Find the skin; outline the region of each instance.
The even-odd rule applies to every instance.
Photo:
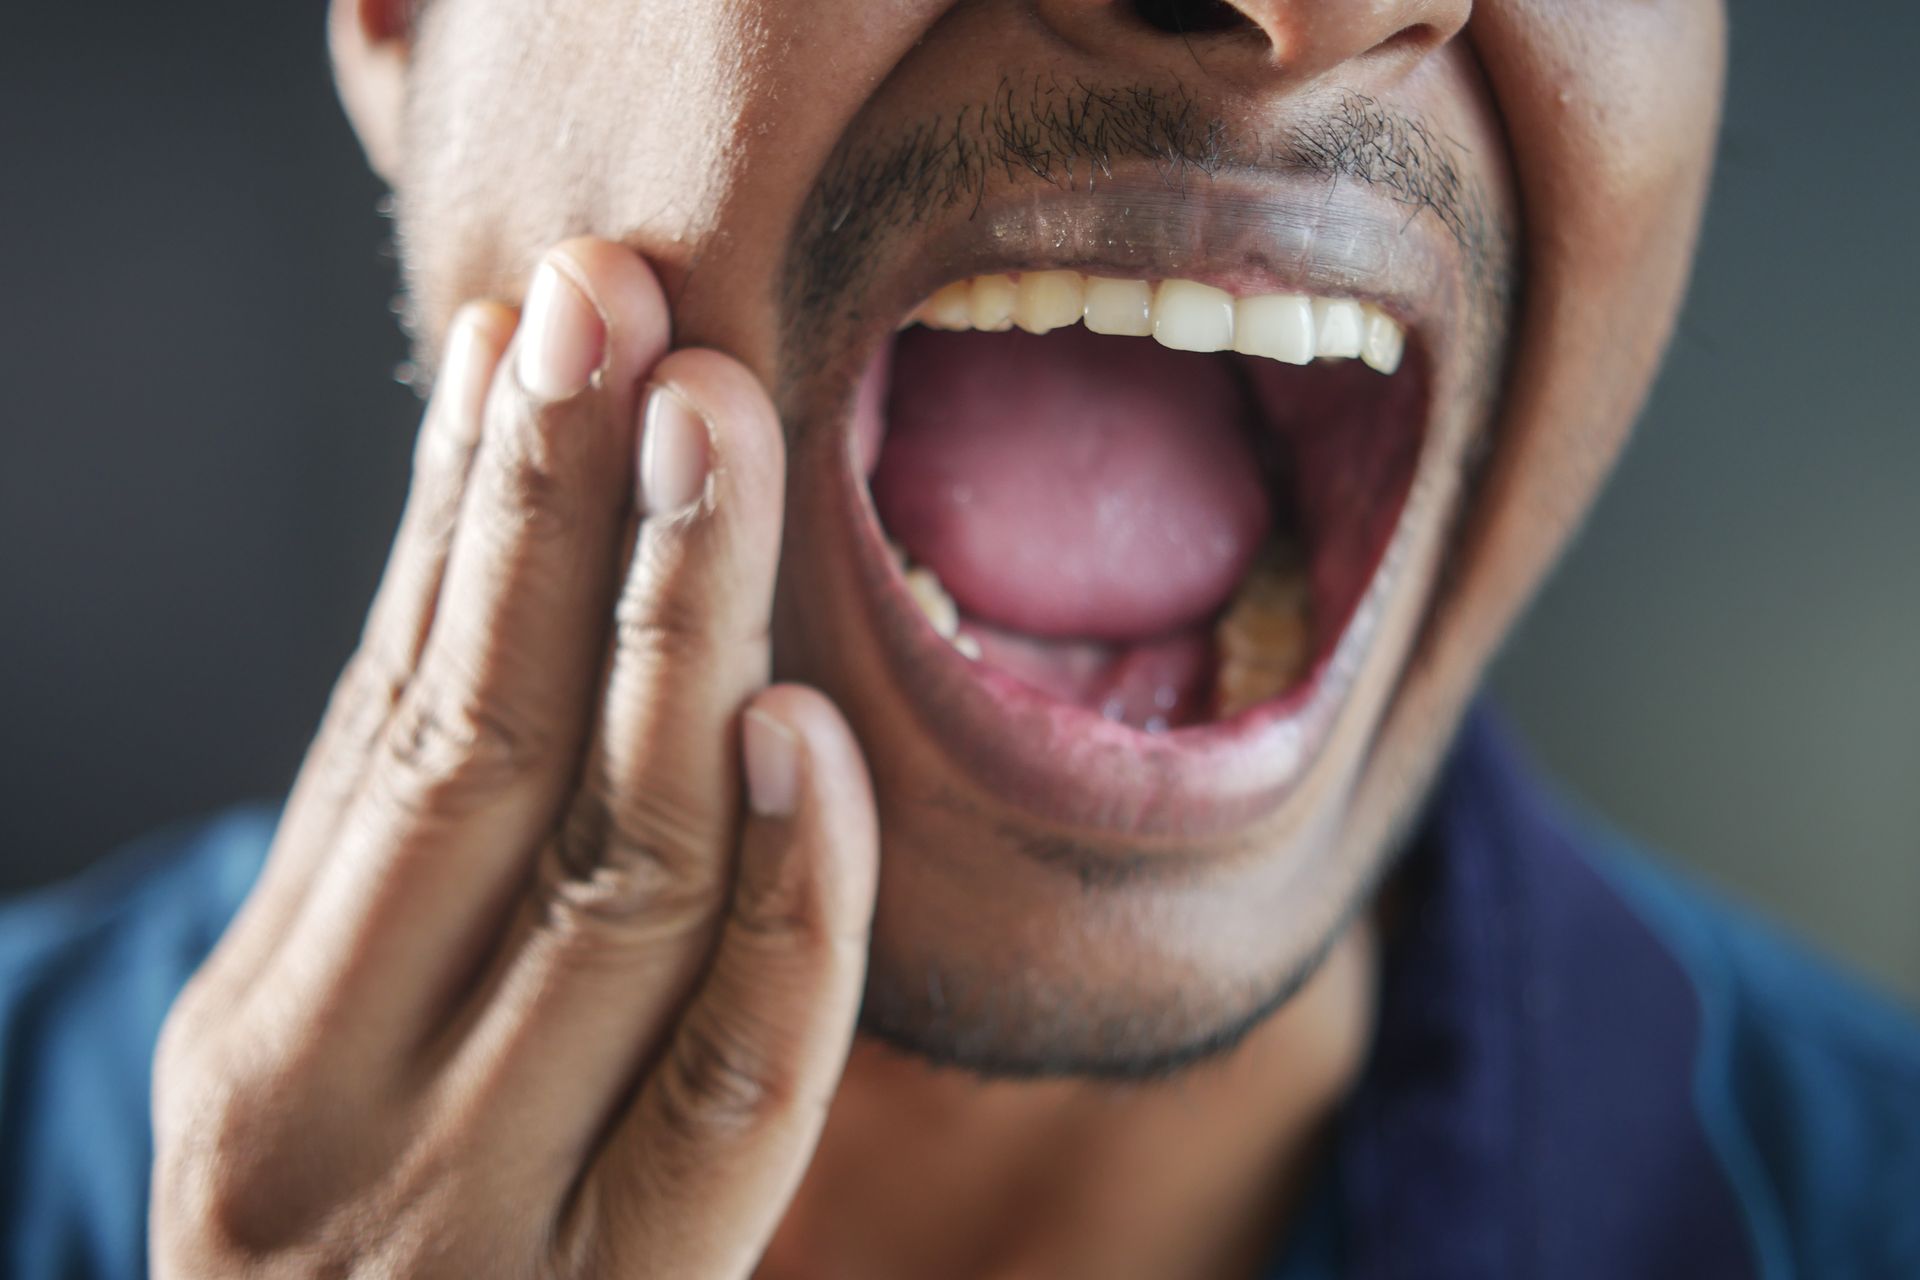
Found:
[[[416,339],[439,373],[388,574],[297,786],[260,885],[167,1021],[156,1067],[153,1249],[158,1274],[1140,1275],[1248,1275],[1272,1244],[1366,1055],[1386,899],[1375,892],[1489,658],[1594,496],[1627,435],[1673,323],[1703,199],[1719,92],[1724,18],[1707,0],[1394,0],[1374,5],[1244,0],[1238,29],[1175,37],[1102,0],[566,1],[538,8],[502,0],[335,0],[329,26],[343,97],[374,163],[396,188]],[[1011,68],[1068,82],[1177,88],[1232,139],[1298,137],[1360,98],[1427,129],[1471,193],[1479,252],[1431,200],[1399,215],[1431,255],[1441,324],[1420,333],[1434,373],[1428,452],[1408,563],[1325,744],[1282,797],[1225,809],[1171,804],[1106,820],[994,786],[920,722],[855,607],[860,585],[830,516],[852,379],[819,370],[858,345],[849,299],[893,323],[884,283],[926,227],[876,234],[840,291],[795,288],[824,250],[805,233],[823,187],[910,122],[991,100]],[[1379,176],[1260,172],[1234,180],[1289,200],[1313,181],[1391,201]],[[1148,865],[1154,874],[1087,878],[1032,857],[1041,844],[1085,865]]]

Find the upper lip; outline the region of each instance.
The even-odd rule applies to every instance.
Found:
[[[1449,230],[1374,187],[1296,170],[1158,171],[1141,161],[1068,184],[1017,176],[911,226],[891,229],[866,245],[861,280],[842,295],[814,300],[803,316],[789,297],[786,390],[814,409],[823,398],[849,395],[874,352],[927,296],[953,280],[991,272],[1057,269],[1128,278],[1189,278],[1240,294],[1298,292],[1371,301],[1395,315],[1443,367],[1469,300],[1465,254]]]
[[[1173,181],[1137,166],[1105,175],[1089,189],[1015,180],[873,246],[859,294],[810,319],[808,341],[788,344],[789,356],[802,353],[784,387],[804,434],[848,430],[857,385],[902,318],[945,282],[988,272],[1061,268],[1121,277],[1198,279],[1243,294],[1290,291],[1371,300],[1399,318],[1426,354],[1428,409],[1449,379],[1447,354],[1468,294],[1460,246],[1434,220],[1417,218],[1376,190],[1302,173],[1225,172]],[[887,598],[892,566],[879,542],[850,528],[817,545],[819,552],[852,556],[865,587],[854,610],[879,636],[896,686],[951,759],[1004,800],[1071,826],[1190,838],[1231,829],[1280,802],[1305,776],[1336,721],[1381,604],[1370,592],[1326,675],[1305,699],[1259,709],[1233,723],[1194,734],[1081,743],[1070,760],[1047,738],[1044,709],[1027,707],[1017,725],[904,601]],[[845,487],[844,511],[875,521],[863,479],[843,448],[796,440],[822,468],[810,482]]]

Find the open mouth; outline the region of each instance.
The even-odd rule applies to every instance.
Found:
[[[858,213],[822,214],[788,294],[793,315],[832,319],[795,328],[787,372],[802,479],[788,486],[789,520],[807,531],[783,572],[781,675],[818,682],[861,722],[884,727],[898,757],[873,761],[881,789],[997,814],[1077,844],[1116,836],[1115,858],[1188,852],[1258,822],[1294,821],[1309,808],[1285,806],[1294,792],[1338,785],[1364,751],[1419,634],[1448,543],[1481,399],[1474,281],[1453,235],[1358,186],[1225,174],[1196,189],[1118,171],[1090,189],[1011,186],[889,237],[861,230]]]
[[[974,276],[945,285],[919,306],[869,370],[855,421],[856,453],[867,476],[876,536],[885,538],[899,593],[978,680],[1149,735],[1190,735],[1215,724],[1302,706],[1322,681],[1382,564],[1419,465],[1426,383],[1402,322],[1372,302],[1300,293],[1236,294],[1192,279],[1127,279],[1043,270]]]

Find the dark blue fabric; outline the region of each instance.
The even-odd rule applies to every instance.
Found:
[[[161,1021],[175,995],[212,946],[256,875],[274,824],[269,812],[245,809],[200,826],[159,833],[67,885],[0,906],[0,1275],[12,1279],[143,1276],[150,1143],[150,1064]]]
[[[1596,863],[1665,942],[1688,973],[1703,1009],[1703,1041],[1694,1068],[1694,1101],[1739,1199],[1765,1275],[1871,1280],[1920,1277],[1920,1033],[1909,1015],[1825,967],[1771,928],[1687,889],[1629,852],[1597,855]]]
[[[1410,912],[1389,947],[1377,1050],[1343,1122],[1341,1178],[1353,1235],[1348,1244],[1348,1274],[1368,1280],[1527,1277],[1738,1277],[1759,1275],[1741,1207],[1694,1105],[1694,1066],[1703,1037],[1700,1007],[1688,975],[1658,938],[1599,874],[1484,720],[1467,729],[1397,886]]]
[[[1275,1280],[1619,1277],[1920,1278],[1920,1031],[1901,1013],[1564,813],[1534,783],[1484,719],[1467,728],[1393,887],[1399,915],[1384,968],[1379,1039],[1364,1077],[1339,1120],[1332,1158],[1272,1274]],[[0,1274],[13,1280],[143,1275],[150,1056],[165,1007],[217,937],[253,879],[271,835],[272,814],[253,810],[154,839],[77,882],[0,908]]]

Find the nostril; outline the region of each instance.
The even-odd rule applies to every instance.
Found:
[[[1253,28],[1255,24],[1238,8],[1225,0],[1130,0],[1137,16],[1148,25],[1162,32],[1185,35],[1230,32]]]

